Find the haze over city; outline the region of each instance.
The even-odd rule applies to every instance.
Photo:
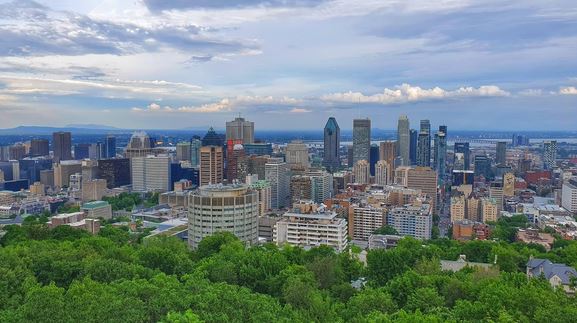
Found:
[[[0,128],[10,128],[22,125],[62,126],[70,124],[99,124],[121,128],[168,129],[222,127],[225,122],[240,114],[255,122],[259,129],[321,129],[328,116],[336,116],[344,130],[352,128],[352,118],[369,117],[377,129],[395,129],[398,116],[404,113],[413,120],[430,119],[432,124],[446,124],[454,130],[573,130],[577,117],[577,35],[577,4],[573,1],[355,1],[348,0],[232,1],[137,1],[87,0],[29,1],[0,1]]]

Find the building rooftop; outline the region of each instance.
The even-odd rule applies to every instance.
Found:
[[[82,205],[82,209],[91,209],[103,207],[104,207],[110,204],[109,203],[105,201],[92,201],[94,202],[89,202]]]
[[[563,285],[569,285],[572,277],[577,277],[577,271],[573,268],[563,264],[552,263],[549,259],[530,259],[527,264],[527,270],[532,273],[533,277],[538,277],[542,275],[548,280],[555,276],[559,277],[561,280]]]

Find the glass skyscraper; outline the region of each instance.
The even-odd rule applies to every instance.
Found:
[[[401,157],[403,165],[410,165],[410,156],[409,152],[410,148],[410,135],[409,120],[406,115],[401,115],[398,120],[397,137],[397,143],[398,147],[397,152],[399,157]]]
[[[324,151],[323,164],[329,172],[333,172],[340,167],[339,149],[340,147],[340,128],[335,118],[330,116],[324,128]]]
[[[370,119],[353,119],[353,164],[360,160],[366,160],[368,163],[370,160],[370,148],[371,128],[371,124]]]

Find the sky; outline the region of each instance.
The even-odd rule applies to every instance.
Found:
[[[223,128],[225,123],[240,115],[254,122],[257,129],[308,130],[322,128],[328,117],[335,116],[342,129],[352,129],[352,119],[368,117],[377,129],[395,129],[399,115],[406,114],[416,129],[420,119],[430,119],[433,127],[443,124],[454,130],[577,130],[577,1],[571,0],[272,0],[24,0],[0,1],[0,129],[23,125],[64,126],[70,124],[99,124],[121,128],[142,129]]]

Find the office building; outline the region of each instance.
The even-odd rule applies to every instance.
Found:
[[[105,193],[107,186],[107,181],[103,179],[96,179],[92,180],[84,180],[82,184],[82,194],[81,198],[83,202],[97,201],[102,199]]]
[[[494,182],[490,184],[489,193],[489,197],[495,199],[497,207],[497,212],[499,215],[502,210],[504,201],[504,195],[502,183],[498,183]]]
[[[259,212],[259,216],[264,216],[271,208],[271,184],[264,180],[257,180],[251,182],[247,181],[247,183],[251,189],[256,190],[258,194]]]
[[[418,137],[417,160],[417,166],[429,167],[431,158],[431,135],[430,120],[421,120],[420,125],[420,129]]]
[[[272,155],[273,151],[272,144],[270,143],[253,143],[251,144],[244,144],[245,154],[248,156],[254,155],[257,156],[268,156]]]
[[[387,176],[387,181],[392,184],[393,178],[395,165],[396,151],[396,147],[397,143],[394,141],[386,141],[380,143],[380,160],[383,160],[387,162],[389,166]]]
[[[474,184],[474,175],[475,175],[473,171],[461,170],[453,170],[452,175],[452,186],[470,185]]]
[[[244,244],[253,245],[258,242],[258,223],[259,207],[258,192],[245,185],[234,184],[236,185],[211,185],[201,186],[197,191],[191,192],[188,196],[188,243],[191,248],[196,248],[202,239],[217,232],[230,232],[237,236]]]
[[[308,148],[306,144],[299,140],[294,140],[287,144],[285,151],[285,159],[289,167],[293,168],[304,169],[308,169],[310,165],[309,160],[309,152]]]
[[[151,138],[149,137],[147,133],[141,131],[139,132],[135,132],[132,136],[125,150],[125,158],[141,157],[145,157],[153,153],[153,147]]]
[[[515,196],[515,176],[513,173],[509,172],[503,175],[503,195],[506,197],[511,197]]]
[[[203,146],[200,150],[200,185],[202,186],[210,184],[218,184],[223,182],[224,171],[223,169],[224,165],[224,161],[223,150],[222,146]]]
[[[410,142],[409,145],[409,161],[408,165],[414,166],[418,164],[418,148],[419,136],[419,132],[413,129],[411,129],[409,133]]]
[[[389,211],[387,218],[387,224],[392,227],[402,236],[410,236],[416,238],[416,239],[427,240],[431,238],[431,232],[433,224],[431,213],[431,205],[426,204],[417,205],[408,205],[400,207],[396,207]]]
[[[176,160],[179,161],[191,161],[192,153],[192,143],[190,142],[178,142],[176,146]]]
[[[401,115],[398,120],[397,135],[397,154],[401,159],[402,165],[406,166],[410,165],[410,133],[409,120],[406,115]]]
[[[440,126],[438,132],[435,136],[434,149],[434,168],[437,172],[439,179],[439,183],[442,183],[445,177],[446,171],[447,142],[447,126]]]
[[[370,177],[369,166],[368,161],[364,160],[360,160],[355,163],[355,164],[353,168],[354,177],[355,179],[355,183],[362,184],[369,184],[370,182]]]
[[[311,190],[312,198],[311,198],[314,202],[319,204],[332,197],[333,197],[333,175],[325,171],[319,170],[310,171],[305,174],[311,178],[312,189]]]
[[[505,165],[506,163],[506,155],[507,143],[503,141],[499,141],[496,145],[496,154],[495,163],[498,165]]]
[[[474,168],[475,176],[482,176],[488,179],[492,177],[491,174],[491,163],[488,157],[484,155],[479,155],[474,157]]]
[[[54,132],[53,135],[52,145],[53,149],[53,162],[59,162],[63,160],[72,160],[72,147],[71,132]]]
[[[223,147],[225,143],[225,135],[216,133],[216,131],[211,127],[210,127],[207,133],[202,139],[202,146],[212,146]]]
[[[79,160],[87,159],[89,158],[90,148],[90,144],[86,143],[80,143],[74,145],[74,159]]]
[[[265,180],[271,184],[271,209],[281,209],[290,206],[290,171],[288,165],[284,162],[279,160],[271,159],[265,165]]]
[[[127,158],[117,158],[119,159],[114,159],[98,160],[98,178],[106,180],[107,184],[107,188],[114,188],[127,185],[130,185],[131,181],[130,160]]]
[[[243,118],[237,117],[232,121],[226,122],[226,140],[240,141],[241,144],[250,144],[254,143],[254,123]]]
[[[46,139],[32,139],[30,143],[30,149],[29,156],[31,157],[35,157],[48,156],[49,154],[49,141]]]
[[[547,141],[543,142],[543,157],[544,169],[548,170],[552,170],[556,165],[557,151],[557,142],[555,141]]]
[[[324,245],[334,248],[336,252],[341,252],[345,250],[348,244],[347,237],[347,223],[345,219],[338,218],[336,213],[325,208],[327,207],[308,204],[296,205],[294,209],[284,214],[281,220],[276,223],[273,230],[273,242],[280,246],[286,244],[301,247],[306,249],[319,246]]]
[[[104,148],[104,153],[102,154],[102,158],[106,159],[115,158],[116,156],[116,137],[112,135],[108,135],[105,139]]]
[[[454,147],[454,152],[453,169],[460,170],[470,170],[470,150],[468,142],[455,142]]]
[[[436,214],[437,198],[437,176],[436,172],[429,167],[416,167],[408,169],[407,174],[407,182],[406,187],[411,189],[420,190],[424,194],[426,194],[430,202],[432,212]]]
[[[340,128],[335,118],[330,116],[324,128],[324,146],[323,165],[328,171],[332,173],[340,167],[340,157],[339,153],[340,147]]]
[[[528,136],[523,135],[513,134],[512,141],[512,145],[513,147],[524,146],[529,146],[529,140]]]
[[[303,200],[312,200],[312,179],[310,176],[302,175],[295,175],[290,178],[290,189],[291,199],[292,203]]]
[[[190,148],[191,152],[190,163],[192,167],[198,167],[200,164],[200,151],[202,144],[201,140],[194,137],[191,141]]]
[[[226,172],[226,178],[229,183],[231,183],[236,180],[243,181],[248,173],[248,164],[246,159],[245,152],[243,145],[239,143],[233,144],[230,140],[227,144]]]
[[[377,162],[375,169],[375,184],[380,185],[387,185],[389,184],[389,180],[390,167],[387,161],[385,160],[381,160]]]
[[[370,174],[371,176],[375,176],[375,168],[376,164],[379,160],[379,146],[375,144],[370,146],[370,158],[369,162]]]
[[[374,207],[369,205],[363,206],[353,205],[349,207],[348,218],[348,233],[350,238],[354,240],[368,241],[369,237],[378,229],[386,225],[387,215],[387,208]]]
[[[367,164],[370,160],[370,150],[371,128],[371,123],[370,119],[353,119],[353,162],[355,165],[358,161],[363,160],[367,161]]]
[[[82,165],[80,161],[70,160],[63,160],[59,162],[61,163],[54,164],[53,168],[54,174],[54,186],[61,188],[69,187],[70,181],[70,176],[74,174],[81,174],[82,170]]]
[[[572,213],[577,214],[577,178],[573,178],[564,182],[562,188],[562,196],[561,201],[562,207]]]
[[[156,191],[162,192],[171,190],[172,189],[170,181],[171,179],[171,164],[169,156],[154,156],[150,155],[145,157],[135,157],[131,158],[131,167],[132,189],[137,192]]]

